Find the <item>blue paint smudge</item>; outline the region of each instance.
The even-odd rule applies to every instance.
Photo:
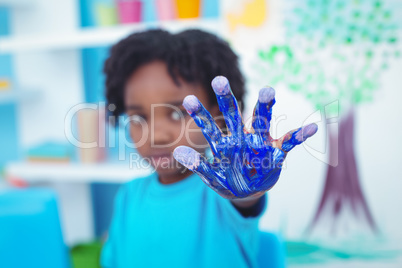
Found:
[[[254,110],[254,114],[252,126],[256,134],[258,134],[262,137],[260,142],[270,142],[269,131],[270,127],[270,123],[272,116],[272,107],[275,103],[275,90],[270,87],[262,88],[259,93],[259,97],[258,101]]]
[[[313,135],[317,132],[318,128],[316,124],[311,124],[304,127],[300,128],[293,132],[288,133],[282,145],[282,151],[283,149],[286,153],[287,152],[294,148],[295,146],[300,144]]]
[[[229,199],[242,198],[261,195],[275,185],[278,180],[282,169],[282,165],[288,151],[316,133],[317,126],[312,124],[290,132],[280,139],[275,141],[276,148],[272,146],[273,141],[269,133],[270,121],[272,117],[272,108],[275,103],[275,92],[273,88],[267,87],[260,90],[259,99],[254,110],[253,129],[248,132],[243,130],[244,126],[238,106],[237,101],[233,95],[228,81],[224,76],[218,76],[212,82],[212,86],[216,94],[219,108],[223,115],[229,130],[228,135],[224,135],[210,114],[195,96],[187,96],[183,102],[183,106],[201,129],[210,146],[214,158],[212,164],[198,152],[191,148],[184,146],[177,147],[173,154],[176,160],[200,176],[205,183],[223,197]]]

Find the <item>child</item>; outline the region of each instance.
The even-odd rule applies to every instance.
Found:
[[[215,78],[213,85],[215,93],[210,88],[211,81],[218,75],[223,75],[230,81],[234,96],[242,103],[244,92],[244,80],[239,70],[237,57],[227,43],[213,35],[199,30],[189,30],[174,35],[160,29],[133,34],[113,46],[105,65],[107,103],[116,105],[115,116],[125,113],[131,118],[130,136],[136,144],[138,153],[152,164],[156,172],[146,178],[136,179],[122,186],[116,198],[114,213],[108,239],[102,251],[101,264],[105,267],[255,267],[258,250],[258,221],[266,205],[266,192],[278,179],[281,167],[267,168],[248,162],[238,163],[230,162],[236,156],[252,152],[254,159],[261,152],[279,165],[290,149],[315,133],[315,126],[291,132],[276,141],[267,136],[272,106],[275,102],[273,89],[261,90],[255,113],[267,120],[254,119],[254,134],[243,134],[243,127],[236,102],[224,77]],[[223,112],[229,135],[224,136],[213,122],[206,110],[215,118]],[[200,156],[210,145],[216,159],[215,163],[210,163]],[[176,159],[188,169],[179,164],[173,156],[174,149]],[[223,166],[226,158],[230,164]],[[218,121],[220,128],[225,124]]]

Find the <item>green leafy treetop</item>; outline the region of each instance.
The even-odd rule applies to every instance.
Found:
[[[318,0],[300,1],[294,0],[287,3],[293,8],[284,12],[285,16],[284,23],[285,27],[286,43],[271,45],[266,49],[258,50],[258,62],[254,66],[259,74],[274,87],[283,82],[287,88],[295,92],[301,93],[312,102],[316,109],[322,109],[324,105],[336,100],[349,105],[373,101],[374,93],[380,86],[380,81],[382,70],[386,69],[391,62],[391,58],[400,58],[401,53],[397,48],[398,39],[397,34],[400,28],[396,19],[398,12],[402,15],[401,9],[391,7],[394,1],[362,0],[347,1],[343,0]]]

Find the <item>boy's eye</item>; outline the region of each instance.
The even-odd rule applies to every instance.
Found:
[[[171,119],[175,121],[178,121],[182,119],[186,114],[186,113],[182,111],[178,112],[180,111],[173,111],[171,114]]]
[[[130,123],[134,125],[140,124],[144,122],[145,120],[146,122],[146,117],[143,115],[135,114],[130,116]]]

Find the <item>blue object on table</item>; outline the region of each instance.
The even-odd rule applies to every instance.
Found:
[[[16,189],[0,192],[0,267],[9,268],[43,267],[62,268],[71,267],[70,262],[68,249],[64,243],[60,223],[57,205],[57,198],[53,191],[45,189]]]
[[[258,257],[258,263],[260,268],[282,268],[286,267],[285,255],[285,247],[284,243],[280,237],[274,233],[260,232],[260,245]]]
[[[72,160],[74,156],[74,146],[68,143],[64,143],[52,141],[47,141],[32,147],[27,150],[27,154],[28,158],[40,160],[40,159],[49,160],[59,160],[57,159],[64,160]]]

